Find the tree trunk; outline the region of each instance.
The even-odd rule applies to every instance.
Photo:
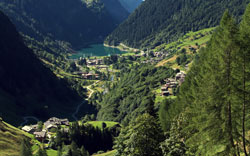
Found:
[[[233,136],[232,132],[233,134],[232,128],[233,130],[232,121],[232,114],[231,101],[229,98],[228,103],[228,131],[229,139],[231,146],[233,149],[233,155],[236,156],[235,150],[234,139],[233,141]],[[228,91],[228,96],[230,99],[231,95],[231,85],[232,85],[230,80],[231,78],[231,51],[229,51],[228,54],[228,58],[227,67],[228,65],[227,74],[228,83],[227,85],[229,86]]]
[[[242,115],[242,131],[243,147],[245,156],[248,156],[246,149],[246,145],[245,134],[245,115],[246,99],[246,80],[245,76],[246,74],[245,72],[246,60],[244,55],[244,59],[243,72],[243,93],[244,91],[243,100]]]

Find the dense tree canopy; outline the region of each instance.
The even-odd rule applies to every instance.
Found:
[[[175,71],[169,68],[164,67],[160,67],[156,68],[157,67],[143,65],[141,66],[135,65],[137,66],[132,67],[129,71],[125,73],[121,76],[121,80],[110,89],[109,93],[103,96],[100,104],[101,108],[98,114],[98,120],[108,120],[121,122],[127,124],[132,120],[136,118],[137,116],[146,112],[150,113],[154,113],[155,109],[154,108],[154,102],[155,98],[154,95],[153,90],[160,86],[166,78],[172,77],[175,73]]]
[[[147,0],[140,5],[138,9],[130,15],[128,19],[124,22],[110,34],[107,38],[105,42],[110,45],[116,45],[122,43],[128,46],[137,48],[146,47],[152,47],[175,40],[182,36],[186,33],[190,31],[195,31],[206,28],[211,27],[217,26],[219,24],[220,18],[227,7],[237,18],[238,21],[240,15],[242,15],[248,1],[249,0],[220,0],[218,1],[210,0]]]
[[[249,140],[247,140],[246,134],[249,130],[248,118],[246,118],[250,113],[247,99],[249,95],[249,64],[249,39],[248,35],[249,19],[249,8],[248,8],[239,27],[228,11],[225,12],[220,23],[220,25],[216,30],[206,48],[201,50],[198,58],[194,61],[193,65],[186,78],[184,84],[180,87],[180,92],[176,101],[167,106],[170,110],[166,110],[166,117],[170,118],[165,120],[170,124],[176,119],[176,116],[172,115],[171,111],[172,109],[178,117],[178,114],[184,116],[184,121],[181,126],[181,134],[192,151],[195,151],[196,155],[239,155],[239,153],[247,153],[246,147],[249,146]]]
[[[144,114],[142,115],[137,117],[136,120],[132,121],[129,125],[129,126],[123,129],[122,130],[121,134],[116,138],[114,147],[117,151],[116,155],[119,156],[161,156],[162,154],[161,150],[160,149],[160,142],[164,140],[163,134],[157,121],[154,117],[148,114]]]

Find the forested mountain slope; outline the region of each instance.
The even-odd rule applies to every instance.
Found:
[[[249,0],[222,0],[218,1],[210,0],[147,0],[141,4],[138,9],[130,15],[128,19],[124,22],[117,28],[106,38],[105,43],[111,45],[118,45],[120,42],[130,47],[138,48],[147,47],[154,47],[163,43],[169,42],[177,39],[182,36],[189,31],[196,31],[204,28],[213,27],[218,25],[222,14],[228,8],[233,14],[239,20]]]
[[[163,106],[160,112],[160,117],[165,121],[163,122],[171,128],[177,126],[179,130],[171,137],[176,137],[181,140],[185,140],[185,144],[197,155],[249,155],[249,150],[250,146],[249,142],[250,138],[249,134],[250,130],[249,119],[250,112],[249,97],[250,86],[249,71],[250,64],[249,63],[250,58],[249,52],[250,46],[250,5],[249,5],[239,26],[228,12],[225,12],[219,26],[214,33],[206,48],[200,51],[199,55],[194,62],[181,87],[176,101],[170,101]],[[169,131],[168,127],[166,130]],[[167,139],[166,144],[167,147]]]
[[[57,78],[50,70],[43,66],[39,59],[38,60],[31,50],[24,45],[21,37],[16,30],[14,25],[10,21],[7,16],[0,12],[0,57],[0,114],[4,119],[10,123],[15,124],[19,123],[23,121],[22,116],[31,116],[33,115],[41,119],[50,117],[52,115],[61,115],[63,116],[73,110],[72,105],[80,99],[74,91],[70,90],[67,83]]]
[[[112,17],[105,7],[102,2],[98,1],[92,5],[88,5],[80,0],[18,0],[14,1],[6,0],[1,0],[0,4],[0,8],[3,12],[9,16],[12,21],[16,26],[18,31],[35,39],[36,40],[41,41],[45,40],[44,36],[48,36],[55,40],[62,40],[66,41],[70,43],[75,47],[81,46],[87,43],[102,41],[106,35],[110,33],[115,27],[119,22]]]
[[[154,113],[157,109],[155,109],[154,104],[155,98],[153,90],[158,87],[163,83],[165,79],[174,75],[175,71],[172,69],[164,67],[154,68],[156,67],[141,65],[143,66],[135,66],[130,70],[126,72],[121,76],[121,80],[115,84],[108,94],[104,95],[100,103],[101,108],[98,113],[97,120],[107,120],[121,122],[124,124],[128,124],[132,120],[134,120],[137,116],[142,114],[146,112],[150,113]]]

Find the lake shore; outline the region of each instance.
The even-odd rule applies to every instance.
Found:
[[[101,44],[95,44],[89,45],[89,47],[88,48],[84,48],[78,51],[75,52],[77,53],[71,53],[71,55],[69,55],[69,59],[79,59],[81,57],[97,57],[110,56],[115,54],[119,54],[120,55],[124,54],[128,52],[127,50],[122,50],[119,48],[112,47],[108,46],[104,46],[103,43]]]

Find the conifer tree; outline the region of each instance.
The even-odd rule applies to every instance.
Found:
[[[80,154],[80,152],[79,152],[77,144],[73,141],[70,146],[71,152],[72,152],[72,156],[79,156]]]
[[[238,30],[233,18],[229,14],[227,10],[223,15],[220,26],[216,30],[206,48],[200,52],[200,57],[188,75],[183,85],[180,90],[180,94],[177,100],[178,106],[185,106],[182,110],[188,119],[184,127],[184,131],[187,135],[187,143],[197,150],[197,155],[236,155],[235,143],[238,130],[237,129],[235,114],[239,113],[233,111],[238,107],[234,102],[235,97],[234,93],[233,76],[233,62],[235,61],[235,57],[239,48],[236,42]]]
[[[58,147],[57,156],[62,156],[62,147],[60,146]]]
[[[249,84],[250,80],[250,69],[249,71],[250,65],[250,5],[248,5],[248,6],[243,17],[243,19],[240,25],[240,44],[241,48],[240,50],[239,61],[243,62],[239,65],[238,72],[240,72],[241,73],[237,75],[240,79],[240,83],[239,81],[240,86],[238,90],[239,90],[242,96],[241,95],[242,111],[242,136],[243,148],[245,156],[248,156],[246,146],[247,146],[246,135],[246,130],[247,132],[246,125],[247,121],[249,122],[249,119],[247,120],[246,115],[250,113],[249,109],[250,105],[250,100],[249,102],[250,96],[249,97],[250,92],[250,88]]]
[[[24,138],[21,143],[21,149],[20,156],[32,156],[31,145],[28,139]]]
[[[43,146],[43,144],[41,148],[40,146],[37,154],[37,156],[48,156],[46,151]]]
[[[83,145],[80,150],[81,154],[81,156],[89,156],[88,150],[87,152],[86,150]]]
[[[136,120],[130,123],[129,128],[124,131],[122,130],[121,134],[116,141],[115,150],[116,148],[118,152],[117,155],[126,156],[128,155],[133,156],[158,156],[162,155],[162,153],[160,149],[160,144],[164,139],[164,137],[157,120],[152,116],[148,114],[144,114],[136,118]]]

